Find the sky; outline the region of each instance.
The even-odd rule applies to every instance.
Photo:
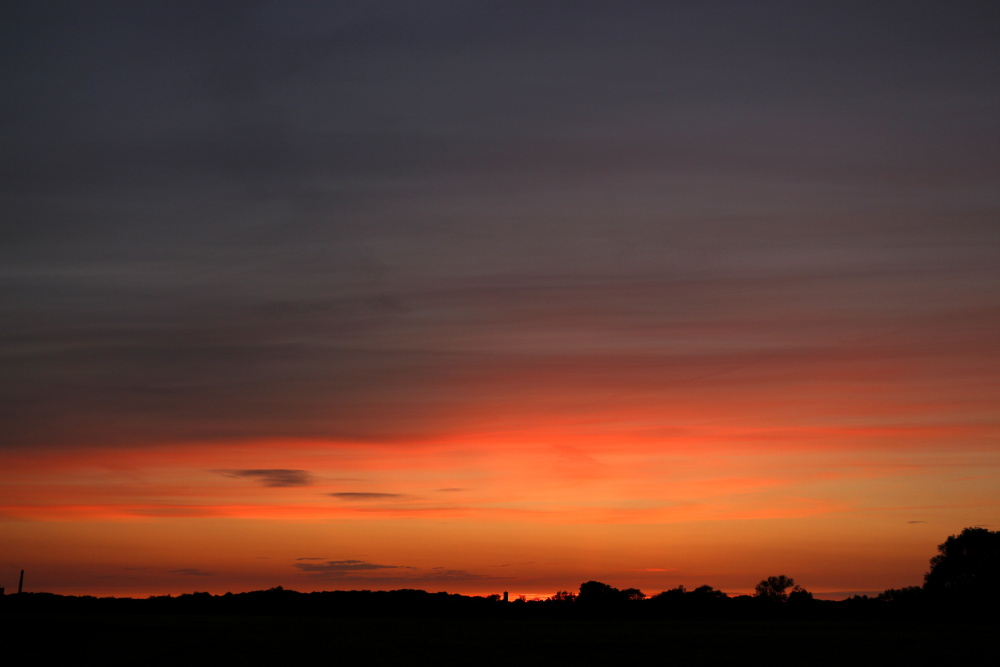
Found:
[[[13,2],[0,5],[0,211],[0,586],[52,593],[144,596],[198,591],[396,589],[545,596],[592,579],[653,594],[683,584],[746,594],[767,575],[786,574],[819,596],[834,598],[920,584],[938,544],[967,526],[1000,527],[1000,8],[995,2],[223,2]]]

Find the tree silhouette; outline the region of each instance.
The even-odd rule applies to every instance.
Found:
[[[925,576],[924,590],[930,595],[960,598],[996,598],[1000,593],[1000,531],[992,531],[979,527],[967,527],[958,535],[952,535],[938,547],[939,553],[930,560],[930,569]]]
[[[646,595],[640,590],[635,588],[628,588],[621,591],[621,595],[627,600],[633,601],[637,601],[645,599]]]
[[[813,594],[801,587],[796,585],[788,595],[787,599],[789,603],[799,603],[810,602],[814,600]]]
[[[589,604],[607,604],[617,602],[623,600],[624,596],[620,590],[602,582],[593,581],[589,581],[584,583],[580,586],[578,598],[578,602]]]
[[[898,589],[887,589],[877,595],[878,601],[891,602],[901,604],[915,604],[922,600],[924,592],[922,588],[918,586],[911,586]]]
[[[573,602],[577,599],[577,595],[569,591],[557,591],[549,600],[560,602]]]
[[[786,601],[788,597],[787,589],[794,586],[795,584],[793,579],[784,575],[771,576],[757,584],[755,588],[755,597],[766,600],[775,601]]]
[[[688,595],[695,599],[702,600],[718,600],[727,599],[728,597],[723,591],[715,589],[708,585],[702,585],[689,592]]]

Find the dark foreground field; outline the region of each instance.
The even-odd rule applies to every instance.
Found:
[[[940,665],[997,664],[997,629],[993,623],[800,621],[734,621],[641,619],[475,618],[377,618],[216,615],[3,614],[0,618],[3,640],[2,654],[6,664],[257,665],[623,665]]]

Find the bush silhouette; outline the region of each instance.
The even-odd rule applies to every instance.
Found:
[[[784,575],[770,576],[756,585],[754,597],[762,600],[774,602],[784,602],[789,601],[799,603],[812,601],[813,597],[811,593],[796,584],[792,578]],[[791,592],[786,592],[790,588]]]
[[[608,604],[622,601],[624,598],[622,591],[602,582],[594,581],[589,581],[581,584],[577,599],[580,603],[589,604]]]
[[[958,535],[952,535],[938,547],[939,553],[930,560],[930,569],[925,576],[924,590],[929,596],[968,599],[995,599],[1000,593],[1000,531],[992,531],[978,527],[967,527]]]
[[[788,599],[787,589],[795,585],[793,579],[784,575],[778,575],[769,577],[759,582],[755,588],[755,597],[766,600],[775,601],[784,601]]]

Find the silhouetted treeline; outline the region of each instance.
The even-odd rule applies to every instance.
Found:
[[[473,613],[497,607],[499,596],[485,597],[443,593],[431,593],[421,590],[407,589],[388,591],[354,590],[304,593],[279,587],[266,590],[215,595],[205,592],[197,592],[175,596],[153,596],[145,599],[83,596],[64,596],[47,593],[25,593],[0,597],[0,609],[38,612],[57,611],[70,613],[96,611],[107,613],[149,613],[164,614],[185,613],[218,614],[314,615],[361,614],[370,615],[397,614],[404,615],[434,613]]]
[[[525,618],[536,617],[560,617],[567,618],[620,617],[681,619],[708,618],[737,620],[824,619],[907,619],[949,617],[965,612],[979,614],[980,608],[935,602],[920,589],[890,590],[876,597],[858,596],[842,601],[828,601],[806,598],[777,601],[759,596],[729,596],[706,585],[690,590],[680,587],[651,596],[628,594],[600,582],[588,582],[582,585],[578,594],[558,595],[542,600],[518,600],[503,602],[498,595],[486,597],[410,590],[378,591],[358,590],[303,593],[278,587],[266,590],[216,595],[200,592],[175,596],[156,596],[144,599],[83,596],[64,596],[46,593],[25,593],[0,597],[0,613],[77,614],[161,614],[363,616],[445,616]]]
[[[750,619],[926,619],[966,617],[989,618],[1000,617],[1000,532],[971,527],[941,543],[923,585],[887,590],[875,597],[857,596],[841,601],[819,601],[787,575],[768,576],[756,586],[754,595],[730,596],[705,584],[690,591],[682,586],[650,596],[635,588],[619,589],[603,582],[589,581],[580,585],[578,592],[558,591],[548,599],[503,601],[500,595],[473,596],[409,589],[386,591],[356,590],[303,593],[278,587],[257,591],[219,595],[200,592],[175,596],[155,596],[144,599],[57,595],[48,593],[23,593],[0,597],[0,613],[15,613],[204,614],[401,616],[444,615],[515,617],[636,617]]]

